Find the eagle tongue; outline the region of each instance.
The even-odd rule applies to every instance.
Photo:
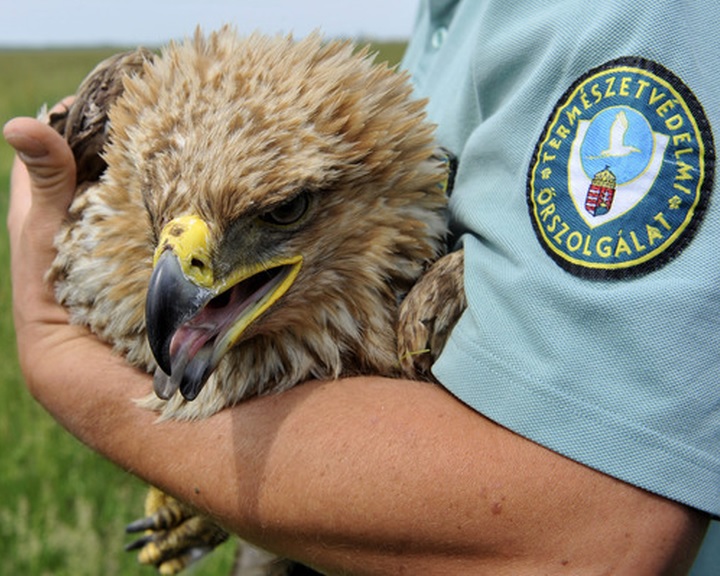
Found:
[[[179,389],[182,395],[186,400],[191,401],[195,399],[212,372],[215,366],[212,362],[212,357],[217,329],[212,323],[200,323],[194,326],[192,321],[179,327],[173,336],[170,345],[170,370],[169,381],[166,385],[167,390],[172,394]]]

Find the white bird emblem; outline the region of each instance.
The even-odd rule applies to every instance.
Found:
[[[625,111],[621,111],[617,113],[610,127],[609,136],[609,144],[608,148],[600,153],[600,158],[617,157],[623,157],[633,153],[637,153],[641,152],[638,148],[631,146],[625,144],[625,137],[629,127],[629,123]]]

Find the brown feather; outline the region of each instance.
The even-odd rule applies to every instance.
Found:
[[[401,365],[407,376],[432,380],[431,367],[442,351],[453,327],[466,307],[464,287],[464,251],[458,250],[439,259],[418,281],[400,306],[398,326],[398,348]]]
[[[106,59],[93,69],[77,90],[74,104],[51,114],[48,120],[50,125],[66,138],[73,152],[77,168],[77,185],[97,181],[106,167],[106,163],[101,153],[107,139],[108,125],[108,113],[111,106],[123,92],[123,80],[126,75],[132,75],[141,71],[144,62],[153,60],[154,55],[148,50],[141,48],[135,50],[118,54]]]
[[[396,347],[397,305],[429,264],[444,252],[446,199],[442,187],[447,171],[436,155],[432,126],[425,119],[422,103],[413,99],[408,79],[345,42],[323,43],[317,34],[297,42],[287,37],[237,37],[229,28],[205,37],[200,34],[181,44],[171,44],[154,60],[142,54],[130,59],[133,74],[123,77],[123,91],[108,110],[109,131],[103,154],[108,166],[100,181],[80,193],[73,204],[69,224],[58,237],[58,255],[51,274],[59,301],[71,310],[73,321],[88,325],[136,365],[150,372],[156,367],[145,340],[143,310],[154,250],[161,229],[170,219],[190,212],[201,215],[211,228],[215,268],[220,274],[274,249],[303,254],[304,265],[296,281],[285,296],[248,329],[242,341],[231,350],[196,400],[190,403],[177,395],[166,402],[153,398],[146,403],[166,417],[202,418],[250,395],[280,391],[309,378],[329,378],[362,373],[402,375]],[[252,224],[257,215],[304,190],[314,199],[308,224],[273,247],[263,245]],[[82,97],[77,104],[100,115]],[[67,119],[84,117],[72,108]],[[110,67],[100,67],[104,79]]]
[[[211,228],[214,272],[229,273],[234,267],[279,251],[303,254],[302,270],[288,292],[256,321],[227,355],[193,403],[177,394],[167,402],[151,396],[143,404],[160,412],[163,418],[200,419],[251,395],[282,391],[309,378],[329,378],[366,373],[431,379],[429,368],[465,305],[462,283],[462,252],[439,259],[419,283],[415,282],[444,252],[447,166],[435,149],[432,126],[424,119],[423,103],[413,100],[407,77],[373,61],[367,50],[357,52],[346,42],[323,43],[317,35],[295,43],[291,38],[254,35],[242,40],[227,28],[206,38],[198,32],[192,40],[168,46],[157,58],[142,50],[121,55],[101,64],[82,85],[71,108],[49,120],[68,140],[77,159],[79,187],[66,224],[56,238],[58,253],[48,277],[74,322],[86,325],[139,368],[152,372],[156,367],[145,336],[144,303],[160,229],[173,218],[190,213],[199,214]],[[195,512],[171,499],[163,499],[140,524],[166,536],[160,549],[153,541],[139,541],[146,561],[154,563],[169,553],[176,571],[187,565],[187,541],[215,546],[225,534],[205,517],[192,517],[192,532],[157,522],[173,510],[183,510],[182,521]],[[268,242],[254,225],[258,215],[301,192],[313,198],[304,227]],[[285,573],[293,564],[253,555],[252,566]]]

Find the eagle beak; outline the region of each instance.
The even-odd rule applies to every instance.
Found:
[[[163,230],[155,257],[155,263],[149,284],[146,302],[146,330],[150,347],[158,365],[154,379],[154,391],[160,398],[168,399],[179,389],[186,401],[195,399],[228,350],[238,341],[245,330],[266,310],[286,292],[295,280],[302,264],[302,257],[281,258],[241,268],[221,279],[214,278],[209,247],[210,235],[206,224],[198,217],[186,216],[171,221]]]
[[[181,325],[194,316],[213,296],[213,292],[194,283],[184,274],[179,259],[173,251],[167,249],[159,258],[154,268],[149,285],[146,302],[146,330],[150,347],[159,367],[168,375],[172,373],[172,366],[170,349],[172,338]]]

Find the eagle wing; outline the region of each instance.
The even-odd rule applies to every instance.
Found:
[[[111,106],[120,96],[124,90],[123,81],[126,76],[141,74],[144,64],[153,60],[154,54],[145,48],[138,49],[113,55],[96,66],[77,89],[74,101],[63,110],[52,113],[49,118],[49,124],[65,138],[72,149],[76,164],[78,187],[97,181],[107,165],[101,153],[106,143],[109,127],[108,113]]]
[[[440,355],[453,328],[466,307],[464,285],[464,250],[456,250],[437,260],[413,287],[400,306],[398,328],[398,354],[405,376],[412,379],[432,380],[431,366]]]

